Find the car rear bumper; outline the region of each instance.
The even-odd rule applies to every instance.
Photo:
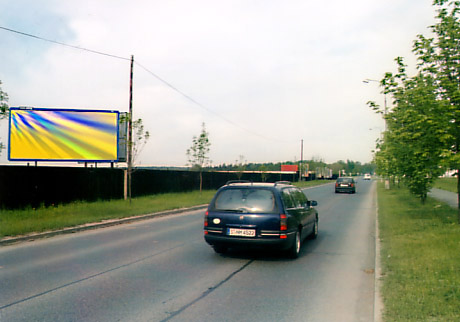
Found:
[[[283,239],[279,237],[266,238],[258,237],[233,237],[214,234],[207,234],[203,237],[207,243],[212,246],[217,245],[217,246],[234,247],[256,247],[267,248],[286,249],[290,247],[294,241],[295,236],[295,232],[291,232],[286,234],[286,238]]]
[[[340,192],[344,192],[351,193],[356,191],[354,187],[339,187],[335,188],[335,190],[336,193]]]

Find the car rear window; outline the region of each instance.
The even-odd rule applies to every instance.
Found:
[[[337,179],[337,182],[350,183],[354,182],[353,181],[353,179],[351,178],[341,178]]]
[[[219,211],[233,211],[238,212],[261,213],[271,213],[276,212],[277,208],[276,209],[275,197],[272,191],[267,189],[237,188],[223,190],[219,193],[214,202],[213,209]]]

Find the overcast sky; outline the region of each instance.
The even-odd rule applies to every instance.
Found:
[[[9,106],[55,107],[128,111],[130,56],[135,55],[133,117],[141,118],[152,136],[136,162],[143,165],[168,165],[181,166],[187,163],[186,150],[191,146],[193,136],[199,134],[204,121],[211,141],[210,157],[214,165],[233,163],[242,156],[246,162],[277,162],[300,160],[301,139],[304,143],[304,159],[319,158],[329,163],[341,160],[370,162],[375,142],[384,126],[380,117],[371,111],[366,102],[372,99],[383,106],[383,96],[377,82],[363,83],[366,78],[380,80],[386,71],[395,71],[394,57],[404,56],[409,64],[413,61],[412,44],[418,34],[430,35],[428,26],[434,23],[435,10],[431,0],[336,0],[323,1],[302,0],[75,0],[0,0],[0,26],[60,42],[117,56],[124,59],[95,54],[24,36],[0,29],[0,76],[3,91],[9,93]],[[0,121],[0,141],[8,143],[8,121]],[[146,68],[189,97],[185,97],[140,67]],[[0,163],[5,163],[7,154],[4,150],[0,157]]]

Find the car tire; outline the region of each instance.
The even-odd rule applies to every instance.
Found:
[[[294,238],[293,242],[288,251],[288,254],[290,258],[294,259],[298,258],[300,251],[301,241],[300,230],[298,230],[295,235],[295,240]]]
[[[318,225],[319,223],[318,218],[316,218],[313,228],[312,232],[309,237],[309,239],[316,239],[318,235],[318,231],[319,225]]]
[[[225,246],[218,245],[214,245],[213,248],[216,253],[221,254],[225,254],[227,252],[228,248]]]

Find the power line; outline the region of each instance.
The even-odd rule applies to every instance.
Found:
[[[148,73],[154,77],[165,85],[181,95],[194,104],[198,106],[208,112],[220,118],[230,124],[246,132],[264,139],[270,141],[276,141],[275,139],[269,138],[251,130],[241,126],[239,124],[232,121],[228,119],[216,112],[208,108],[185,93],[153,72],[142,65],[135,60],[135,64]],[[109,57],[129,61],[132,59],[112,54],[102,52],[78,46],[71,45],[42,37],[27,33],[0,26],[0,29],[17,34],[35,39],[52,43],[71,48]]]
[[[205,110],[210,113],[220,118],[230,124],[242,130],[251,134],[262,138],[270,141],[274,141],[274,139],[271,139],[260,134],[243,127],[236,123],[228,119],[216,112],[208,108],[188,95],[163,79],[156,74],[139,63],[135,60],[135,64],[154,77],[167,86],[181,95],[194,104]]]
[[[71,45],[53,40],[34,35],[19,31],[7,28],[0,26],[0,29],[25,36],[36,39],[68,47],[92,53],[106,56],[119,59],[124,60],[130,61],[130,58],[123,57],[111,54],[98,51],[82,47]]]

